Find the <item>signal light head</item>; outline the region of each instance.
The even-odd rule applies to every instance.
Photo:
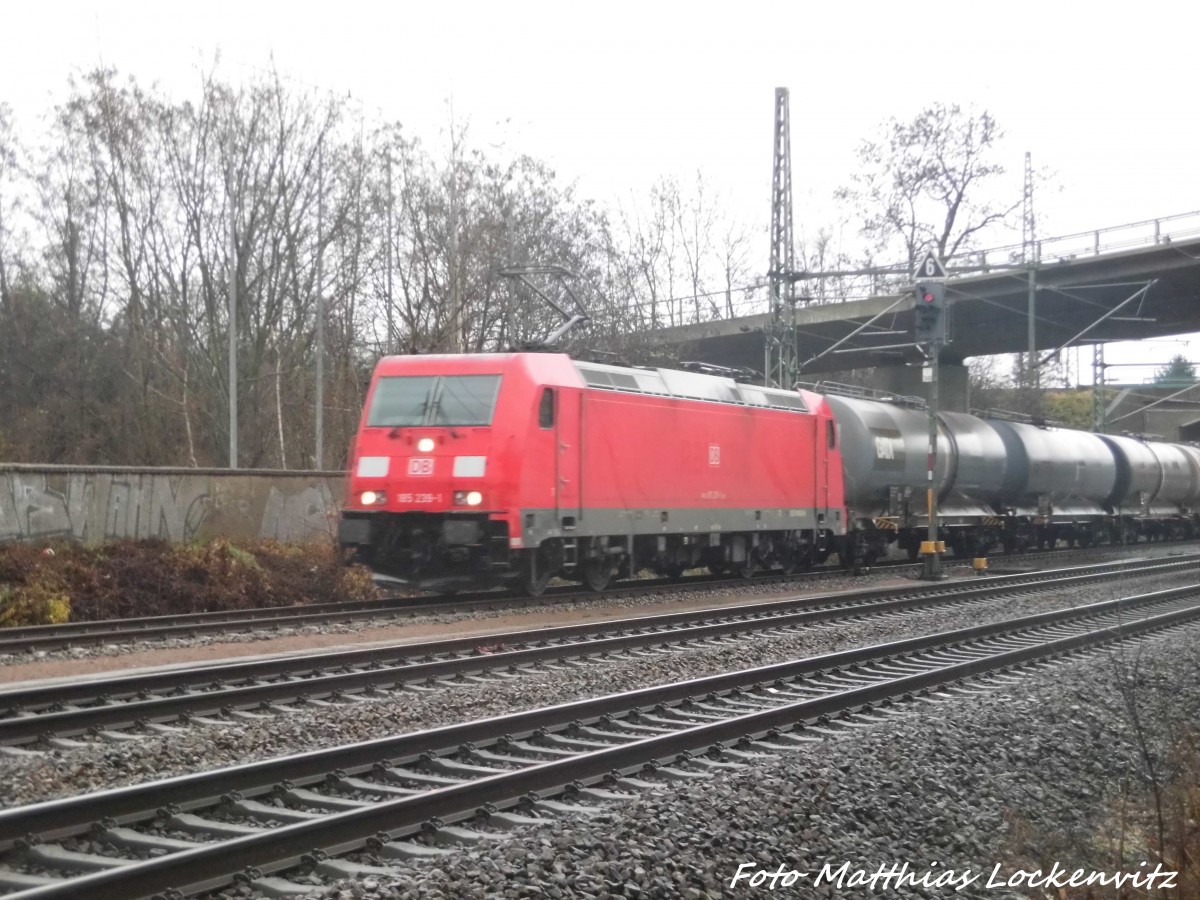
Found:
[[[914,287],[912,293],[913,299],[917,307],[932,307],[939,308],[945,305],[945,287],[938,283],[917,283]]]
[[[914,285],[911,296],[914,306],[915,328],[915,338],[918,344],[944,340],[946,335],[945,310],[945,287],[938,282],[930,283],[926,282]]]

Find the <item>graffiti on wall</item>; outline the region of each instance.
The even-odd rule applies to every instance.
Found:
[[[340,479],[317,476],[188,474],[147,471],[140,473],[92,471],[84,472],[39,471],[27,469],[0,471],[0,541],[60,538],[90,542],[119,538],[159,538],[175,542],[219,536],[235,538],[268,537],[286,541],[302,541],[329,535],[336,519]]]
[[[270,487],[260,529],[260,536],[281,541],[303,541],[322,535],[335,536],[338,505],[328,484],[323,482],[305,488],[299,492],[288,494],[274,486]]]

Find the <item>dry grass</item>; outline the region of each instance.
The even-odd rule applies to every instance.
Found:
[[[291,545],[266,540],[239,544],[220,539],[205,543],[171,544],[158,540],[123,540],[94,545],[66,543],[12,543],[0,545],[0,627],[69,620],[78,621],[375,598],[377,591],[364,569],[343,567],[331,542]]]
[[[1048,871],[1057,860],[1069,873],[1081,867],[1086,872],[1149,874],[1159,865],[1159,871],[1177,873],[1170,888],[1161,880],[1139,886],[1135,883],[1042,888],[1029,896],[1073,900],[1200,900],[1200,732],[1188,729],[1176,739],[1160,770],[1165,773],[1159,784],[1147,783],[1146,778],[1128,778],[1106,821],[1092,835],[1043,834],[1018,817],[1009,817],[1009,845],[1018,848],[1004,868]]]

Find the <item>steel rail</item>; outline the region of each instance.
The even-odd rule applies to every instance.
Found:
[[[934,584],[927,582],[869,588],[672,613],[630,617],[603,623],[536,629],[537,638],[545,640],[609,630],[670,625],[702,617],[766,615],[804,605],[818,605],[959,590],[964,581],[947,581]],[[210,663],[140,676],[119,676],[108,680],[110,695],[184,686],[195,682],[195,672],[205,670],[220,678],[265,677],[296,672],[293,656],[263,661]],[[313,670],[335,666],[394,663],[397,658],[470,650],[482,644],[492,645],[529,636],[533,633],[521,631],[453,639],[304,655],[314,662]],[[1200,553],[1176,557],[1128,559],[1049,570],[992,576],[976,584],[1001,587],[1031,581],[1100,573],[1138,571],[1164,565],[1185,564],[1200,561]],[[32,692],[48,703],[68,703],[87,698],[94,694],[86,683],[71,682],[65,685],[43,685]],[[33,699],[20,688],[0,688],[0,706],[28,706]]]
[[[57,837],[78,833],[99,820],[131,821],[151,816],[161,807],[173,805],[188,809],[211,802],[232,791],[264,793],[278,782],[310,783],[337,769],[350,772],[370,770],[380,759],[411,759],[504,735],[525,735],[575,722],[591,722],[632,709],[679,702],[689,697],[849,667],[884,658],[890,658],[1044,626],[1124,611],[1191,596],[1200,591],[1200,585],[1195,584],[1159,591],[848,650],[577,701],[321,750],[313,751],[207,772],[176,777],[0,811],[0,849],[5,849],[27,834]]]
[[[923,584],[906,591],[904,598],[876,600],[870,598],[896,592],[884,589],[772,601],[752,606],[663,614],[596,623],[434,641],[425,643],[270,660],[14,689],[0,693],[0,709],[7,708],[11,715],[0,719],[0,745],[22,745],[41,739],[171,720],[183,716],[207,716],[269,703],[332,697],[477,672],[518,668],[568,658],[590,657],[673,643],[681,644],[870,615],[980,600],[1018,590],[1042,590],[1096,582],[1118,575],[1166,573],[1193,566],[1200,557],[1078,567],[1068,570],[1005,576],[985,582]],[[24,715],[11,713],[91,701],[102,705]],[[480,645],[515,648],[480,655]],[[192,693],[148,696],[189,688]],[[290,679],[262,684],[255,680],[282,677]]]
[[[603,596],[619,597],[627,593],[667,587],[680,588],[745,582],[743,578],[703,575],[680,580],[648,579],[617,584],[600,595],[574,587],[552,588],[540,597],[530,597],[503,590],[482,591],[449,595],[386,596],[377,600],[350,601],[186,613],[175,613],[153,616],[79,621],[54,624],[7,627],[0,629],[0,653],[32,649],[46,649],[134,637],[160,637],[175,634],[202,633],[222,630],[224,626],[240,624],[281,626],[366,617],[372,614],[434,614],[455,612],[471,609],[535,605],[560,599]],[[786,575],[762,572],[754,583],[767,583],[776,579],[795,579],[828,574],[836,568],[824,568]],[[914,564],[896,560],[886,565],[900,567]]]
[[[39,650],[51,650],[102,643],[219,633],[236,626],[272,628],[406,616],[448,614],[484,610],[520,608],[552,602],[603,597],[616,598],[633,596],[654,590],[686,590],[691,588],[746,584],[744,579],[716,576],[696,576],[682,580],[654,579],[621,583],[600,594],[575,587],[553,588],[541,597],[533,598],[502,591],[487,591],[462,594],[449,601],[445,596],[387,597],[377,600],[203,612],[0,628],[0,654],[18,654]],[[829,567],[790,575],[762,573],[750,582],[756,584],[798,580],[830,574],[839,567]],[[1066,550],[1004,558],[1011,563],[1073,551]],[[876,568],[905,568],[916,564],[904,560],[877,564]]]
[[[1200,603],[1179,609],[1064,636],[1051,635],[1049,640],[936,666],[928,670],[709,722],[692,724],[669,733],[638,739],[465,782],[269,830],[263,833],[177,851],[154,859],[119,863],[117,868],[13,894],[13,900],[53,900],[84,895],[142,898],[167,890],[193,892],[227,885],[237,873],[252,870],[257,874],[289,868],[304,860],[319,860],[324,853],[345,853],[410,832],[432,819],[458,820],[491,803],[502,809],[516,804],[522,796],[550,796],[574,784],[593,784],[611,776],[642,771],[657,761],[687,758],[687,754],[707,750],[724,753],[728,741],[750,742],[804,722],[876,704],[1057,655],[1174,626],[1200,616]],[[1063,621],[1061,615],[1045,614],[1007,622],[1007,632],[1025,632],[1026,639],[1037,640],[1030,632],[1034,619],[1044,625]],[[1137,597],[1089,606],[1118,614],[1126,613]],[[952,632],[946,636],[980,631],[983,627]],[[1191,585],[1191,594],[1200,593],[1200,585]],[[1177,592],[1156,592],[1161,603],[1163,595]]]
[[[98,620],[0,629],[0,654],[16,654],[40,650],[52,650],[100,643],[175,637],[226,632],[239,625],[263,629],[376,619],[384,619],[525,607],[564,600],[623,597],[666,588],[680,590],[742,582],[725,577],[701,576],[681,581],[650,580],[619,585],[600,594],[575,588],[554,589],[536,598],[501,592],[484,592],[460,595],[449,601],[443,596],[386,598],[382,600],[348,602],[345,606],[335,603],[316,606],[297,606],[183,614],[116,620]],[[789,576],[768,574],[756,579],[756,583],[769,583],[774,580],[798,580],[801,574]]]

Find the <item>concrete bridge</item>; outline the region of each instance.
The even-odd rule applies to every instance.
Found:
[[[965,373],[956,376],[953,369],[969,357],[1029,351],[1031,334],[1041,360],[1062,346],[1146,339],[1200,331],[1200,212],[1041,241],[1032,264],[1008,261],[1021,247],[1002,248],[973,256],[981,270],[959,274],[951,261],[947,290],[949,338],[940,358],[947,378],[949,408],[956,407],[953,383],[959,377],[965,389]],[[876,367],[882,388],[921,396],[918,351],[910,345],[914,315],[908,294],[889,294],[839,302],[796,306],[795,337],[803,381],[854,368]],[[681,357],[724,366],[763,369],[770,313],[763,313],[664,329],[660,339],[678,349]]]

